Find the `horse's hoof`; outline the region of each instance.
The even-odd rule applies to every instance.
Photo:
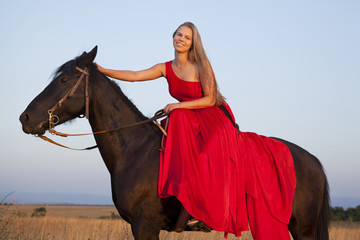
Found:
[[[184,229],[180,227],[177,227],[173,229],[173,231],[179,233],[184,231]]]

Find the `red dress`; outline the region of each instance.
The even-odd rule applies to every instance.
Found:
[[[206,108],[190,110],[186,109],[176,109],[171,112],[167,131],[167,137],[164,142],[164,150],[160,155],[160,165],[158,185],[158,193],[160,197],[175,196],[192,216],[202,221],[214,230],[241,235],[241,231],[248,231],[248,221],[247,196],[250,196],[261,209],[265,209],[276,219],[287,224],[290,218],[296,179],[291,154],[286,146],[278,141],[251,133],[238,132],[224,112],[216,106]],[[169,86],[169,93],[179,101],[188,101],[201,98],[203,94],[200,82],[185,81],[177,77],[173,71],[171,62],[166,62],[166,76]],[[227,104],[223,103],[232,116],[231,110]]]

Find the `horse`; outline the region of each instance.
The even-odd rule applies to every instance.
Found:
[[[52,130],[52,127],[84,115],[89,115],[88,120],[94,133],[107,129],[120,129],[116,131],[93,135],[101,155],[111,177],[112,200],[122,218],[131,225],[133,235],[136,240],[152,240],[159,239],[160,230],[172,231],[181,210],[181,204],[175,197],[159,198],[157,194],[157,184],[162,133],[154,123],[149,121],[124,94],[117,84],[99,72],[96,66],[93,62],[97,53],[97,45],[89,53],[85,52],[81,55],[65,63],[58,68],[53,79],[45,89],[36,97],[32,101],[20,116],[23,132],[41,137],[48,130]],[[293,158],[297,179],[292,213],[288,227],[290,232],[295,240],[315,239],[319,240],[329,239],[328,229],[330,219],[328,182],[320,161],[306,150],[290,142],[277,138],[275,138],[288,146]],[[123,127],[142,121],[146,123],[130,127]],[[82,80],[86,74],[87,82]]]

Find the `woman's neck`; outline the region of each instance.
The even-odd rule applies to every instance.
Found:
[[[188,59],[188,52],[183,53],[175,52],[175,56],[174,63],[178,68],[181,68],[188,64],[189,60]]]

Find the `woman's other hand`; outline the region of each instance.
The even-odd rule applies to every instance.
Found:
[[[167,104],[164,109],[165,113],[168,113],[175,109],[180,108],[181,108],[181,103],[173,103],[171,104]]]

